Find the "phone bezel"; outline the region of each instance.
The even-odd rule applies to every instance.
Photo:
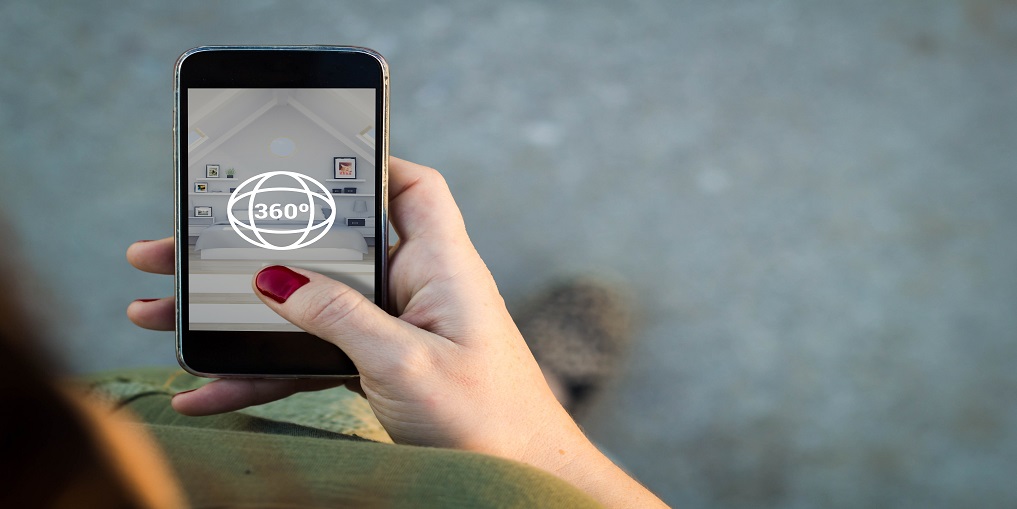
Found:
[[[305,332],[227,331],[187,330],[187,263],[186,210],[182,203],[188,191],[181,187],[188,184],[184,175],[187,104],[185,91],[189,88],[375,88],[377,129],[375,156],[377,177],[375,181],[375,236],[376,242],[375,303],[388,310],[387,272],[388,210],[389,76],[387,63],[381,55],[369,49],[349,46],[203,46],[185,51],[176,62],[174,76],[173,146],[174,150],[174,210],[176,329],[176,356],[181,367],[193,374],[206,377],[269,378],[351,377],[359,375],[351,360],[337,347]]]

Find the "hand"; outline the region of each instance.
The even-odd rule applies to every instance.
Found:
[[[254,293],[276,312],[303,329],[342,348],[359,368],[362,377],[351,388],[365,395],[383,425],[395,442],[469,449],[520,460],[538,441],[546,427],[563,428],[580,437],[581,433],[551,393],[539,369],[507,311],[491,275],[468,238],[462,218],[443,178],[436,171],[393,158],[390,164],[390,217],[402,240],[390,257],[390,283],[396,319],[345,285],[315,273],[299,269],[280,273],[306,276],[307,282],[281,303],[260,292],[256,283]],[[244,380],[226,379],[174,397],[172,406],[182,413],[192,415],[218,413],[275,400],[299,391],[332,387],[344,382],[327,380]],[[148,272],[173,273],[172,239],[133,244],[126,254],[133,265]],[[141,327],[173,330],[173,297],[150,301],[136,301],[128,307],[128,316]],[[264,270],[255,280],[268,280]]]
[[[491,275],[468,238],[462,218],[443,178],[436,171],[394,158],[390,160],[390,217],[402,240],[390,257],[390,288],[396,316],[389,315],[354,290],[325,276],[299,269],[268,267],[255,276],[254,291],[266,305],[299,327],[342,348],[361,371],[358,390],[366,396],[380,422],[397,443],[457,448],[487,453],[532,464],[560,476],[597,496],[602,480],[610,477],[625,487],[633,502],[648,494],[596,450],[556,400],[507,311]],[[226,411],[277,399],[301,390],[321,389],[321,381],[219,380],[193,392],[175,396],[173,406],[184,414],[204,414]],[[127,256],[141,270],[164,273],[172,269],[172,241],[165,240],[132,245]],[[169,329],[174,325],[171,299],[132,303],[127,312],[142,327]]]

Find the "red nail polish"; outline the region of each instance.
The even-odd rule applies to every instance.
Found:
[[[183,391],[178,393],[173,396],[174,397],[184,394],[190,393],[195,391],[198,389],[191,389],[189,390]]]
[[[257,275],[255,281],[255,285],[260,292],[279,303],[283,303],[298,289],[309,282],[309,278],[295,272],[288,268],[283,266],[276,265],[264,268]]]
[[[161,299],[155,298],[152,298],[148,299],[136,299],[135,302],[152,302]]]

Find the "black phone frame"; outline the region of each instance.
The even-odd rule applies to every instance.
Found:
[[[181,55],[176,64],[174,95],[174,145],[176,293],[176,348],[178,363],[192,374],[206,377],[273,378],[358,377],[356,366],[341,349],[306,332],[236,331],[189,330],[188,301],[187,216],[189,212],[183,200],[187,195],[187,90],[191,88],[374,88],[376,92],[375,119],[376,131],[375,156],[375,304],[388,310],[387,265],[388,230],[387,223],[388,101],[389,74],[387,64],[382,56],[369,49],[345,46],[207,46],[192,49]]]

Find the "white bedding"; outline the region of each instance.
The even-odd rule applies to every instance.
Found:
[[[221,223],[210,226],[201,232],[195,245],[195,250],[200,252],[202,259],[284,260],[362,260],[364,254],[369,253],[366,241],[361,233],[345,226],[334,224],[328,233],[310,246],[292,250],[271,250],[255,246],[239,236],[230,225]],[[277,234],[262,234],[272,245],[287,245],[297,240],[300,235],[295,233]],[[291,230],[297,227],[305,227],[306,223],[275,222],[268,224],[260,223],[258,227],[285,230]],[[316,235],[317,231],[312,231],[310,235]]]

